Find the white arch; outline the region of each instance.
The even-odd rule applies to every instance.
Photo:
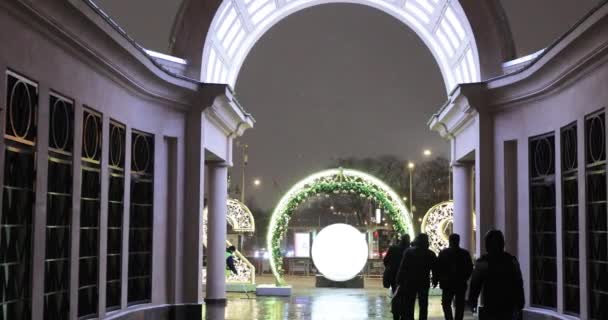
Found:
[[[431,51],[440,67],[448,93],[459,83],[476,82],[480,81],[479,55],[470,25],[458,1],[454,0],[224,0],[215,15],[205,42],[201,71],[201,81],[208,83],[225,83],[234,87],[240,69],[247,55],[259,38],[276,23],[293,13],[306,8],[327,3],[350,3],[366,5],[382,11],[398,19],[415,31]]]

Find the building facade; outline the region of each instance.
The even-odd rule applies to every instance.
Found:
[[[254,124],[253,117],[243,110],[227,85],[207,85],[175,74],[182,66],[181,60],[152,57],[124,34],[89,1],[1,1],[0,6],[0,111],[0,184],[2,188],[2,210],[0,214],[0,319],[55,319],[118,318],[129,313],[162,306],[191,303],[198,305],[202,300],[202,253],[201,230],[203,194],[207,194],[210,208],[209,255],[222,257],[219,263],[209,265],[207,274],[223,280],[207,284],[207,298],[212,301],[224,299],[224,257],[226,229],[227,168],[232,162],[232,140]]]
[[[89,0],[17,0],[0,2],[0,173],[2,189],[0,220],[0,320],[33,319],[123,318],[147,312],[190,312],[200,317],[200,303],[225,303],[224,250],[226,231],[227,168],[232,162],[232,141],[255,123],[239,104],[230,88],[247,53],[267,29],[292,12],[331,1],[203,1],[185,0],[177,17],[172,38],[173,54],[186,60],[143,50]],[[430,48],[444,76],[449,99],[428,125],[450,141],[453,171],[455,231],[461,234],[463,245],[483,253],[483,235],[492,228],[505,231],[508,250],[519,258],[526,283],[526,319],[608,319],[608,224],[606,172],[606,106],[608,99],[608,4],[599,6],[550,47],[531,57],[516,60],[508,25],[498,1],[449,0],[375,1],[355,1],[389,13],[414,29]],[[202,215],[204,194],[209,199],[207,283],[202,290]],[[200,80],[213,80],[226,84],[208,84]]]
[[[477,213],[476,224],[481,230],[477,233],[475,253],[483,253],[483,235],[490,229],[501,229],[506,235],[507,249],[518,257],[524,274],[527,318],[586,319],[604,319],[608,317],[608,265],[606,151],[606,110],[608,95],[604,85],[608,80],[608,4],[596,8],[557,41],[542,52],[504,64],[505,75],[478,83],[460,85],[450,96],[447,102],[429,122],[431,128],[450,140],[454,173],[455,218],[454,229],[463,234],[472,234],[472,210]]]

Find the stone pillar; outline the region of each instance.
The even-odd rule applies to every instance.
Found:
[[[176,238],[177,245],[176,252],[181,251],[181,258],[176,267],[178,273],[175,278],[176,295],[175,302],[180,303],[189,303],[196,304],[201,303],[203,298],[202,277],[203,260],[202,229],[202,214],[204,206],[205,180],[204,159],[204,134],[201,110],[193,110],[187,115],[186,125],[185,176],[184,208],[183,219],[178,225],[181,235]]]
[[[469,251],[473,254],[472,242],[473,234],[473,217],[472,178],[472,165],[464,163],[458,163],[453,165],[453,185],[454,207],[454,213],[453,232],[460,235],[460,243],[461,247]]]
[[[222,163],[209,164],[208,171],[209,176],[208,185],[209,190],[208,195],[208,233],[207,237],[208,241],[206,288],[205,303],[225,303],[225,273],[226,265],[225,258],[227,226],[227,181],[228,177],[227,172],[227,164]]]

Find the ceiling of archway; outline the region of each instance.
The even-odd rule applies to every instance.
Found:
[[[531,53],[545,47],[553,40],[563,33],[601,0],[585,1],[561,0],[536,0],[532,1],[520,0],[501,0],[512,29],[519,56]],[[107,13],[140,44],[148,49],[164,53],[168,53],[170,33],[176,15],[183,0],[132,0],[128,1],[120,0],[92,0],[97,4]],[[542,24],[538,24],[531,28],[529,22],[538,17],[542,17]],[[551,14],[547,14],[547,8],[551,7]]]
[[[389,14],[411,27],[422,39],[433,53],[443,75],[445,84],[448,91],[458,83],[479,81],[479,69],[476,48],[470,28],[458,2],[445,0],[349,0],[348,2],[371,6]],[[337,1],[331,0],[225,0],[216,14],[206,39],[202,70],[202,81],[212,83],[227,83],[234,86],[243,61],[257,40],[273,25],[287,16],[304,8]]]

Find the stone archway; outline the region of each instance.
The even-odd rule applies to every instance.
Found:
[[[267,245],[271,254],[270,265],[278,285],[286,284],[283,279],[282,256],[280,249],[280,244],[287,230],[289,221],[293,213],[299,205],[309,198],[316,195],[347,194],[375,200],[386,214],[391,218],[395,230],[401,234],[408,234],[413,238],[415,233],[410,215],[401,199],[395,191],[376,177],[359,171],[339,168],[327,170],[316,173],[296,183],[280,200],[271,217],[267,237]]]
[[[458,83],[477,82],[502,74],[502,63],[514,57],[514,49],[509,27],[500,4],[498,0],[477,1],[469,0],[270,0],[216,0],[202,1],[185,0],[176,18],[171,38],[171,50],[174,55],[184,58],[188,61],[187,74],[207,83],[223,83],[234,87],[241,65],[257,40],[274,25],[294,12],[315,6],[330,3],[349,3],[365,5],[382,11],[396,18],[415,31],[431,51],[440,68],[448,95]]]

